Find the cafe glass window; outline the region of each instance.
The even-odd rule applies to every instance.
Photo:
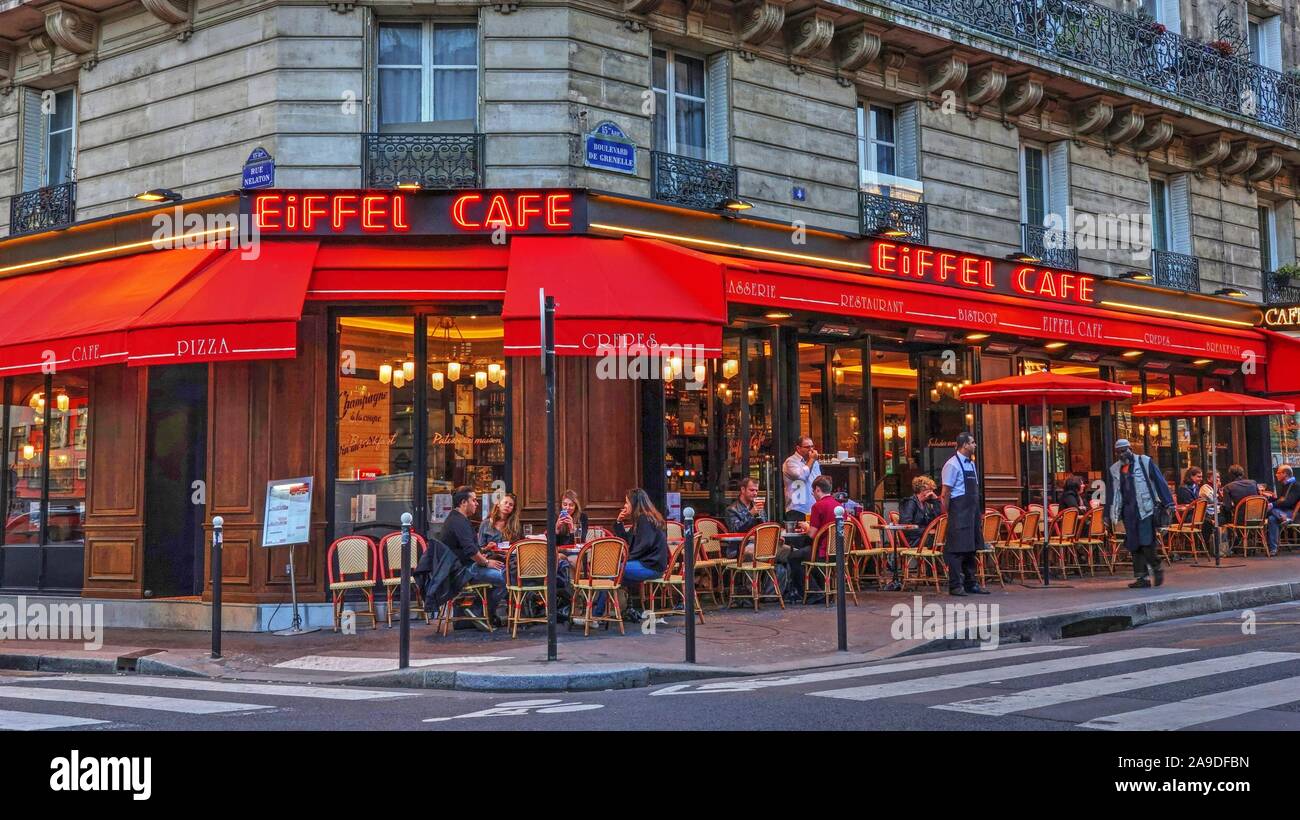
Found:
[[[974,432],[973,409],[958,398],[960,388],[969,382],[966,357],[960,354],[954,358],[946,355],[921,355],[920,387],[923,392],[921,405],[924,445],[922,452],[921,471],[937,479],[943,465],[954,453],[957,435],[963,431]]]
[[[496,316],[423,315],[419,316],[345,316],[335,320],[339,355],[336,468],[334,478],[334,536],[358,532],[376,537],[400,527],[401,513],[410,512],[436,527],[447,517],[453,488],[463,484],[473,486],[483,498],[479,513],[485,516],[498,489],[504,491],[508,475],[509,405],[501,318]],[[417,348],[417,332],[425,335]]]
[[[80,375],[60,374],[52,376],[31,375],[14,377],[6,381],[3,413],[6,450],[3,490],[5,516],[4,545],[68,545],[84,543],[88,449],[89,402],[86,379]]]
[[[429,123],[438,123],[441,131],[473,132],[477,113],[478,33],[476,24],[424,21],[392,21],[378,24],[377,43],[378,122],[381,131],[429,131]]]
[[[871,355],[871,375],[873,414],[876,426],[874,448],[876,485],[873,496],[878,509],[896,509],[896,504],[911,493],[910,483],[917,470],[915,455],[919,428],[916,422],[918,401],[917,383],[918,375],[907,352],[874,345]]]
[[[654,120],[656,150],[697,159],[705,159],[708,145],[706,125],[706,65],[704,59],[665,48],[654,48],[652,56],[652,86],[655,97]]]
[[[1144,439],[1145,429],[1145,420],[1133,417],[1132,408],[1136,405],[1143,403],[1142,382],[1141,372],[1134,368],[1116,368],[1114,381],[1129,388],[1131,392],[1131,398],[1115,402],[1115,413],[1116,439],[1128,439],[1136,453],[1145,451]]]
[[[692,506],[703,515],[709,508],[711,480],[712,433],[715,429],[717,406],[724,404],[710,388],[710,384],[724,384],[711,373],[715,365],[702,361],[690,361],[680,356],[665,356],[662,362],[662,376],[665,405],[665,463],[667,492],[680,493],[682,507]]]
[[[783,490],[779,475],[780,463],[773,456],[773,398],[771,392],[772,347],[765,330],[740,331],[728,329],[724,331],[721,356],[709,365],[708,398],[689,399],[688,404],[697,400],[702,408],[711,407],[706,454],[702,459],[686,448],[698,446],[685,436],[689,419],[681,415],[682,402],[667,401],[668,425],[667,435],[668,491],[683,493],[683,507],[692,496],[709,496],[708,508],[716,514],[734,498],[740,478],[750,476],[759,481],[761,498],[774,509],[780,506]],[[704,466],[705,481],[696,487],[690,483],[700,472],[694,465]]]

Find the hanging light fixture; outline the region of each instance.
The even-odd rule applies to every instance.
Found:
[[[35,454],[35,447],[31,444],[25,444],[22,448],[22,453],[23,459],[29,461],[33,459]]]
[[[707,375],[707,369],[705,364],[701,363],[694,366],[694,381],[701,384],[705,382]]]
[[[844,368],[838,367],[833,368],[834,374],[834,381],[836,385],[842,385],[845,380],[845,372]]]
[[[413,381],[415,376],[415,362],[408,360],[403,363],[402,368],[404,376],[406,381]]]
[[[734,398],[734,391],[730,387],[726,387],[724,393],[724,402],[729,405],[733,402]]]
[[[748,403],[752,405],[755,404],[758,396],[757,384],[753,384],[747,391]]]
[[[735,359],[728,359],[723,362],[722,371],[723,377],[727,379],[735,377],[738,373],[738,361]]]
[[[502,367],[499,374],[498,384],[502,387],[505,387],[506,383],[506,371],[504,367]]]
[[[666,382],[670,382],[674,380],[674,375],[672,366],[669,364],[664,364],[662,370],[662,379]]]
[[[683,362],[681,356],[672,356],[669,360],[669,364],[674,378],[680,378],[683,372]]]
[[[1059,444],[1064,445],[1068,442],[1068,434],[1066,430],[1062,430],[1057,432],[1057,439]]]
[[[447,371],[446,376],[448,380],[455,382],[459,380],[461,373],[461,364],[457,361],[450,361],[447,366]]]
[[[393,369],[391,364],[384,363],[379,366],[379,381],[383,384],[388,384],[392,381],[393,375]]]
[[[56,407],[61,412],[68,412],[70,405],[70,397],[65,393],[59,393],[56,398]]]
[[[901,423],[897,425],[896,429],[898,437],[905,440],[907,436],[907,426]]]
[[[433,389],[438,390],[442,390],[445,385],[445,375],[440,371],[431,372],[431,381]]]
[[[483,370],[475,371],[474,378],[474,382],[476,389],[481,390],[486,389],[488,382],[487,372]]]
[[[406,378],[404,368],[399,368],[392,370],[392,384],[395,389],[400,389],[406,384]]]
[[[43,410],[44,402],[44,395],[42,391],[38,391],[33,393],[29,400],[29,406],[34,410],[40,412]]]
[[[886,441],[892,441],[895,434],[894,426],[887,424],[882,427],[882,435]]]
[[[502,369],[500,364],[494,362],[489,364],[488,365],[487,370],[488,380],[494,383],[498,383],[500,380]]]

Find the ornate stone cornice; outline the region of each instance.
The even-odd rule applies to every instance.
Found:
[[[860,22],[841,28],[835,32],[834,42],[837,66],[841,72],[850,73],[855,72],[876,59],[881,53],[882,41],[879,35],[867,28],[865,23]]]
[[[787,19],[784,26],[787,44],[792,58],[811,58],[831,45],[835,32],[834,18],[827,9],[817,7],[798,14]]]
[[[647,15],[657,10],[662,4],[664,0],[623,0],[623,7],[625,12],[633,14],[643,15]]]
[[[1282,170],[1285,164],[1281,153],[1272,148],[1265,148],[1260,150],[1256,161],[1246,173],[1247,179],[1251,182],[1264,182],[1277,176]]]
[[[1194,168],[1201,169],[1218,164],[1227,158],[1232,148],[1231,140],[1225,134],[1216,134],[1195,142],[1191,147],[1191,163]]]
[[[1248,141],[1242,140],[1231,143],[1231,149],[1226,160],[1219,165],[1220,173],[1226,176],[1234,176],[1245,172],[1255,164],[1258,154],[1257,148]]]
[[[1002,107],[1004,118],[1015,117],[1031,112],[1040,105],[1043,99],[1045,87],[1043,78],[1037,75],[1030,74],[1017,77],[1009,81],[1007,90],[1003,96]]]
[[[1154,117],[1148,116],[1142,132],[1134,139],[1130,145],[1134,150],[1145,153],[1162,149],[1170,143],[1175,134],[1172,118],[1165,115],[1159,115]]]
[[[992,63],[987,63],[968,72],[969,80],[966,85],[966,101],[969,106],[981,106],[994,101],[1001,97],[1006,88],[1007,82],[1007,75],[1005,70],[1002,66]]]
[[[925,75],[927,79],[926,90],[927,96],[931,97],[949,90],[960,89],[965,82],[969,71],[968,61],[951,53],[941,58],[927,63],[925,67]],[[926,103],[932,107],[936,107],[937,103],[931,99]]]
[[[44,7],[46,33],[54,44],[74,54],[83,55],[94,50],[98,33],[98,23],[88,15],[64,4],[58,3]]]
[[[736,16],[736,31],[740,50],[747,59],[754,59],[756,50],[780,30],[785,20],[785,7],[784,3],[768,0],[757,0],[743,7]]]
[[[1142,133],[1145,126],[1145,115],[1135,106],[1128,106],[1116,112],[1106,136],[1107,141],[1112,148],[1126,144]]]
[[[147,12],[162,22],[169,24],[187,23],[190,19],[190,0],[140,0],[141,4]]]
[[[1114,106],[1108,101],[1101,98],[1094,98],[1083,103],[1075,109],[1074,120],[1074,129],[1076,136],[1090,135],[1101,131],[1109,126],[1114,116]]]

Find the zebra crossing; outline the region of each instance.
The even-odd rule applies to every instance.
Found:
[[[729,680],[696,685],[678,684],[659,688],[653,695],[721,695],[797,688],[798,695],[877,706],[906,703],[930,709],[992,718],[1035,717],[1066,722],[1081,728],[1114,731],[1165,731],[1187,729],[1300,703],[1300,651],[1249,651],[1206,658],[1202,649],[1141,646],[1102,650],[1080,645],[1054,644],[941,655],[775,677]],[[1270,721],[1282,728],[1300,729],[1300,712],[1291,709],[1271,714]],[[1197,694],[1172,700],[1161,695],[1174,685]],[[1022,682],[1037,684],[1021,689],[1001,684]],[[1259,672],[1274,679],[1258,684]],[[991,686],[1008,691],[988,695]]]
[[[142,715],[177,714],[208,716],[244,716],[292,706],[294,702],[387,700],[417,696],[415,692],[392,690],[180,678],[90,675],[62,675],[54,676],[0,678],[0,731],[19,731],[91,728],[138,721]],[[43,709],[77,708],[93,715],[71,715]],[[143,694],[132,689],[158,690],[169,694]]]

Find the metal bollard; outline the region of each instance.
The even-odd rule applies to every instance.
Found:
[[[413,519],[411,513],[406,512],[401,515],[401,574],[400,607],[399,669],[409,668],[410,618],[411,551],[411,528]]]
[[[222,516],[215,516],[212,521],[212,537],[210,561],[211,582],[212,586],[211,625],[211,658],[221,658],[222,600],[222,544],[224,520]]]
[[[837,506],[834,511],[836,523],[836,579],[838,651],[847,651],[847,614],[845,597],[846,593],[846,580],[844,542],[845,511],[843,506]]]
[[[684,542],[682,546],[684,553],[684,585],[683,589],[684,599],[684,610],[686,619],[685,630],[685,663],[696,663],[695,630],[696,611],[695,606],[695,585],[694,578],[695,556],[693,527],[695,514],[693,507],[687,507],[683,510],[684,528]]]

